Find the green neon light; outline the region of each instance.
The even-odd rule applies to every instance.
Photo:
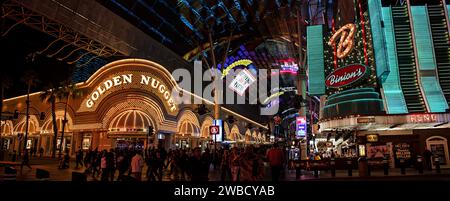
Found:
[[[421,70],[427,70],[436,72],[437,65],[436,63],[434,49],[430,27],[428,12],[427,8],[424,6],[412,6],[411,9],[414,34],[414,38],[416,46],[417,56],[420,71]],[[421,87],[424,93],[424,97],[428,104],[430,112],[445,112],[446,109],[448,109],[448,105],[439,83],[438,79],[435,75],[431,75],[427,76],[419,75],[421,82]]]
[[[379,94],[376,92],[359,92],[355,93],[345,94],[340,96],[336,96],[332,98],[328,98],[328,101],[327,99],[326,103],[330,103],[335,101],[339,99],[345,99],[350,97],[351,98],[352,96],[365,95],[371,96],[372,95],[378,97],[379,97]]]
[[[382,100],[380,99],[366,98],[368,99],[360,99],[352,100],[344,101],[337,103],[331,104],[324,107],[324,109],[325,109],[336,106],[337,105],[346,103],[363,102],[378,102],[382,103]]]
[[[364,92],[373,92],[376,90],[373,88],[356,88],[354,89],[349,89],[339,93],[333,94],[328,97],[328,99],[332,99],[334,97],[341,96],[345,94],[357,93]]]
[[[381,9],[382,5],[380,0],[369,0],[368,5],[370,20],[373,47],[374,51],[376,67],[377,76],[381,82],[384,82],[387,77],[389,73],[389,68],[387,63],[386,43],[384,34],[381,25],[382,19],[381,14],[382,16]]]
[[[324,51],[323,30],[322,25],[315,25],[313,26],[307,26],[307,53],[308,75],[308,87],[310,95],[321,95],[325,94],[325,80],[324,57]]]
[[[400,80],[397,54],[395,37],[393,21],[392,15],[392,11],[391,7],[382,7],[382,15],[384,23],[384,32],[386,44],[387,61],[390,71],[384,82],[382,84],[384,98],[386,105],[386,109],[388,114],[403,114],[408,113],[408,111],[406,103],[401,86]]]

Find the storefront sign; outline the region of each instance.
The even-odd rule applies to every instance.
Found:
[[[371,135],[366,135],[366,138],[367,142],[377,142],[379,141],[379,137],[378,134],[369,134]]]
[[[367,73],[368,69],[366,66],[359,64],[352,64],[354,65],[349,65],[338,69],[332,72],[326,79],[326,86],[332,88],[337,88],[349,85],[350,84],[359,80],[364,77]]]
[[[397,159],[410,159],[411,157],[410,145],[406,143],[402,143],[400,144],[396,144],[395,147],[395,155]]]
[[[216,142],[222,142],[223,140],[223,131],[222,133],[223,129],[223,121],[221,119],[217,119],[213,121],[213,126],[217,126],[219,129],[219,130],[218,134],[212,135],[212,139]]]
[[[129,84],[133,84],[133,80],[134,74],[123,74],[125,75],[116,76],[101,83],[91,94],[86,102],[87,108],[92,108],[97,100],[99,100],[102,95],[113,88],[118,87]],[[164,99],[169,108],[170,112],[174,112],[177,108],[177,107],[171,95],[172,93],[170,89],[162,82],[155,78],[150,76],[143,75],[138,76],[140,80],[139,85],[149,86]]]
[[[215,135],[219,134],[219,126],[211,126],[209,127],[210,135]]]
[[[375,118],[371,117],[372,118],[357,118],[357,123],[374,123],[375,122]]]
[[[413,115],[409,115],[409,122],[414,123],[426,123],[437,122],[437,115],[435,114],[417,114]]]

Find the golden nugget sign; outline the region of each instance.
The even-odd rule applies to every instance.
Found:
[[[123,74],[125,75],[116,76],[109,79],[100,84],[89,97],[86,103],[87,108],[92,108],[97,100],[106,92],[111,89],[115,88],[115,87],[129,84],[133,84],[133,74]],[[152,77],[144,75],[140,75],[140,80],[139,84],[144,85],[150,85],[152,89],[161,95],[166,102],[171,112],[175,111],[177,108],[173,98],[172,98],[170,89],[160,81]]]
[[[333,34],[328,43],[330,45],[334,45],[337,38],[340,37],[339,42],[337,46],[337,56],[340,60],[341,59],[347,56],[352,50],[354,46],[353,41],[354,41],[354,37],[356,30],[356,26],[353,24],[346,24]]]

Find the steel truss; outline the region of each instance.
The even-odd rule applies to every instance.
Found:
[[[125,55],[120,52],[97,41],[91,39],[62,24],[50,19],[27,8],[14,0],[10,0],[3,3],[1,8],[3,12],[2,18],[9,18],[17,23],[14,24],[1,35],[4,36],[17,25],[22,24],[47,34],[56,38],[53,42],[48,45],[48,47],[37,53],[42,53],[48,49],[53,43],[60,40],[72,45],[76,46],[78,50],[82,49],[99,57],[107,57],[121,55]],[[73,61],[67,63],[73,63],[81,59],[84,54]],[[62,58],[64,59],[68,58],[74,51]],[[57,54],[50,54],[49,56],[53,56]]]

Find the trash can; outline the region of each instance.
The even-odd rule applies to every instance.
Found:
[[[36,178],[39,179],[43,179],[45,180],[49,178],[50,176],[50,175],[49,171],[43,169],[37,168],[36,171]]]
[[[78,172],[72,172],[72,182],[78,182],[82,183],[87,182],[87,176],[85,174]]]
[[[6,181],[16,181],[17,174],[17,170],[14,167],[8,166],[6,167],[5,167],[3,180]]]

